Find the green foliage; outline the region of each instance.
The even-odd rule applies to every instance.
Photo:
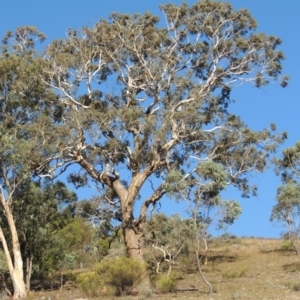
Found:
[[[58,232],[58,236],[62,243],[65,249],[76,250],[83,248],[87,245],[91,243],[89,242],[93,239],[94,233],[92,226],[86,222],[82,219],[77,217],[75,217]]]
[[[282,251],[289,251],[294,250],[294,248],[293,243],[289,240],[284,240],[280,248]]]
[[[228,181],[230,181],[229,177],[224,166],[219,163],[216,163],[212,161],[208,161],[199,164],[196,171],[199,177],[199,184],[193,190],[193,194],[191,198],[190,205],[191,212],[196,218],[198,225],[198,229],[202,231],[202,235],[207,235],[208,230],[212,223],[215,223],[217,229],[225,229],[235,221],[242,212],[240,204],[234,200],[222,200],[219,195],[226,187]]]
[[[92,272],[83,273],[77,276],[77,281],[78,286],[90,296],[108,296],[115,295],[119,296],[125,294],[130,293],[131,288],[141,280],[144,275],[144,268],[141,262],[125,257],[121,257],[116,259],[112,259],[108,258],[101,261],[97,266],[96,270]]]
[[[298,184],[294,181],[290,181],[278,188],[277,194],[276,198],[278,203],[274,206],[272,212],[271,217],[271,221],[295,222],[300,217],[300,184]]]
[[[278,222],[282,224],[286,229],[283,235],[289,239],[295,250],[297,254],[300,254],[300,229],[299,225],[300,215],[300,184],[292,180],[291,180],[286,183],[278,188],[276,199],[277,199],[277,204],[273,207],[270,219],[272,223],[273,222]]]
[[[178,192],[185,188],[184,176],[183,175],[179,170],[173,170],[169,172],[163,184],[163,187],[170,197],[174,197],[174,196],[178,195]]]
[[[177,281],[174,276],[161,275],[157,281],[156,282],[156,286],[158,290],[162,293],[167,293],[174,292],[177,284]]]
[[[90,272],[82,273],[77,276],[76,281],[77,286],[89,296],[92,297],[102,296],[103,295],[102,290],[103,292],[103,282],[100,277],[97,273],[97,272],[92,271]]]
[[[135,284],[139,283],[143,276],[145,276],[144,271],[145,269],[143,265],[140,261],[135,260],[131,258],[121,257],[117,259],[105,259],[100,262],[97,267],[96,272],[106,284],[115,288],[116,290],[116,295],[120,295],[129,293],[131,289]]]
[[[179,214],[174,214],[169,217],[162,213],[158,213],[153,215],[150,220],[147,224],[146,228],[147,236],[147,241],[150,243],[155,243],[159,245],[164,246],[168,245],[170,249],[174,248],[174,252],[180,248],[180,246],[190,240],[193,236],[193,222],[190,220],[181,218]]]
[[[101,19],[92,27],[85,27],[79,30],[69,29],[66,39],[57,39],[50,43],[44,52],[37,52],[34,43],[35,39],[43,41],[46,37],[32,26],[17,28],[15,33],[10,32],[4,37],[0,55],[0,182],[5,194],[13,198],[7,200],[10,206],[17,188],[38,177],[51,179],[67,170],[70,164],[76,164],[80,167],[68,177],[77,188],[89,185],[91,180],[102,193],[103,198],[113,206],[102,220],[111,220],[111,215],[122,223],[124,231],[129,228],[140,234],[147,217],[147,209],[158,204],[166,194],[177,199],[187,198],[199,203],[206,210],[198,215],[205,227],[211,220],[207,213],[219,208],[222,214],[220,226],[232,224],[241,211],[236,202],[223,202],[218,196],[228,183],[240,189],[245,197],[256,193],[256,188],[249,185],[248,174],[252,171],[264,171],[267,165],[268,156],[286,139],[286,134],[277,134],[273,123],[269,128],[253,131],[237,116],[230,113],[231,93],[233,86],[250,82],[259,87],[275,81],[287,86],[288,76],[281,76],[283,53],[277,49],[281,42],[279,38],[256,31],[257,23],[246,9],[235,11],[229,3],[201,0],[190,6],[185,3],[180,5],[168,4],[159,6],[166,26],[161,25],[159,17],[147,12],[143,14],[127,14],[113,13],[108,20]],[[38,194],[32,186],[30,194],[20,202],[20,209],[28,204],[24,225],[27,229],[33,223],[32,237],[36,231],[46,240],[48,233],[65,224],[61,218],[55,219],[48,227],[38,222],[39,209],[59,213],[57,209],[38,203]],[[56,246],[54,253],[58,253],[60,247],[73,248],[84,242],[82,226],[76,221],[60,233],[64,238],[64,246]],[[141,199],[141,214],[135,218],[133,211],[137,200]],[[145,196],[140,192],[148,188],[153,190],[152,194]],[[139,245],[126,245],[128,249],[141,247]],[[110,231],[108,236],[100,236],[105,239],[114,235]],[[48,261],[55,261],[54,254]],[[58,193],[56,197],[66,198]]]
[[[99,251],[105,255],[106,253],[107,255],[107,253],[110,248],[110,240],[107,238],[103,239],[100,239],[98,243]]]
[[[284,183],[286,183],[290,181],[291,180],[296,180],[296,182],[299,178],[300,172],[300,141],[296,142],[294,146],[284,149],[282,153],[282,157],[280,158],[274,159],[276,170],[277,174],[281,174],[281,178]]]
[[[209,160],[198,164],[196,172],[204,181],[206,183],[204,188],[205,188],[207,192],[215,193],[217,194],[226,187],[228,178],[226,177],[228,176],[224,167],[222,164],[213,162],[214,161]]]
[[[264,171],[267,165],[268,154],[274,152],[287,135],[274,133],[275,126],[257,131],[252,130],[237,116],[229,113],[231,91],[234,85],[250,82],[260,87],[272,82],[282,82],[282,86],[286,86],[288,78],[281,76],[283,53],[277,49],[281,42],[279,38],[256,31],[257,23],[246,9],[235,11],[229,3],[210,1],[199,1],[190,6],[185,3],[179,5],[169,4],[160,6],[166,25],[161,25],[159,17],[147,12],[143,14],[127,14],[113,13],[108,20],[102,19],[91,28],[85,27],[80,30],[69,29],[67,38],[53,41],[46,49],[47,62],[44,82],[56,91],[66,96],[51,102],[55,130],[50,135],[56,148],[55,160],[63,164],[78,163],[81,171],[68,177],[78,187],[85,186],[92,180],[103,186],[103,194],[107,197],[105,189],[112,189],[116,196],[104,198],[113,204],[120,200],[123,205],[130,205],[127,211],[131,211],[137,199],[142,198],[143,208],[139,221],[135,224],[132,213],[121,221],[140,229],[139,222],[145,222],[148,205],[157,203],[165,194],[180,199],[193,192],[197,184],[203,185],[211,181],[205,193],[213,199],[226,184],[232,184],[241,190],[244,197],[256,192],[256,188],[250,186],[247,174],[252,171]],[[148,197],[141,197],[140,191],[147,184],[155,191]],[[65,130],[64,134],[56,135],[56,130]],[[130,199],[125,196],[127,187],[130,192]],[[99,86],[90,83],[97,82]]]
[[[182,219],[179,214],[174,214],[169,217],[161,213],[153,215],[147,224],[145,229],[146,235],[146,242],[152,246],[151,253],[148,260],[153,262],[160,263],[160,267],[163,271],[167,270],[170,274],[172,266],[177,260],[180,255],[188,251],[188,242],[194,238],[194,228],[192,220],[188,219]],[[158,264],[154,267],[157,268]]]
[[[61,263],[61,267],[59,268],[64,269],[69,269],[67,270],[73,269],[75,268],[76,258],[76,253],[72,252],[70,253],[66,253],[62,262]]]

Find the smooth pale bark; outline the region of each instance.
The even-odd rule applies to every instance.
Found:
[[[1,204],[5,212],[5,215],[7,220],[12,242],[12,248],[13,260],[11,254],[9,250],[5,236],[4,236],[2,228],[0,226],[0,239],[2,243],[5,255],[8,268],[11,278],[13,286],[14,291],[13,295],[13,299],[22,299],[26,298],[27,294],[26,288],[24,280],[23,269],[23,262],[20,249],[20,245],[18,236],[17,231],[11,210],[9,206],[10,202],[5,200],[3,193],[2,192],[1,199]]]
[[[27,294],[23,277],[23,263],[21,255],[20,248],[18,247],[13,247],[13,251],[14,263],[12,262],[12,258],[10,252],[9,252],[6,240],[2,230],[2,228],[0,228],[0,239],[2,243],[5,255],[8,268],[11,278],[13,285],[14,292],[13,293],[13,299],[22,299],[26,298]]]

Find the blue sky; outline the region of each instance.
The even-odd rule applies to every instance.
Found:
[[[270,85],[262,89],[258,90],[251,86],[242,86],[233,91],[233,96],[237,101],[233,108],[251,128],[259,130],[268,126],[272,121],[276,124],[279,131],[288,131],[289,138],[281,149],[291,146],[300,138],[300,133],[298,124],[300,109],[299,95],[300,91],[300,81],[299,38],[300,20],[299,16],[300,2],[296,1],[270,0],[255,1],[251,0],[230,0],[235,9],[247,8],[258,22],[258,30],[280,37],[283,42],[281,49],[285,54],[286,58],[284,62],[284,72],[293,77],[288,88],[283,89],[276,85]],[[108,1],[100,0],[59,0],[12,0],[0,2],[0,37],[4,36],[6,30],[14,30],[17,26],[34,25],[48,36],[48,42],[56,38],[64,38],[67,28],[79,28],[83,26],[91,26],[101,18],[107,18],[111,12],[115,11],[123,13],[143,12],[147,10],[155,14],[159,14],[158,6],[169,1],[157,0],[146,1],[130,0],[112,0]],[[280,179],[274,175],[274,171],[270,170],[263,174],[254,174],[253,181],[259,188],[259,194],[257,198],[241,199],[238,193],[229,188],[226,197],[239,200],[243,208],[243,214],[233,226],[229,228],[229,232],[241,236],[279,237],[282,228],[270,224],[269,217],[275,201],[276,190],[280,183]],[[175,212],[183,207],[167,203],[168,212]],[[85,192],[81,191],[80,197],[85,197]],[[174,0],[173,3],[178,4],[182,1]],[[187,3],[192,4],[196,2],[191,0]]]

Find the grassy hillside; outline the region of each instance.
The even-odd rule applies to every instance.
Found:
[[[300,259],[289,247],[289,243],[285,241],[272,239],[262,239],[239,238],[235,239],[215,239],[212,243],[208,255],[208,264],[203,266],[204,273],[213,286],[214,292],[209,298],[206,294],[207,288],[202,281],[197,270],[193,253],[186,255],[182,255],[178,263],[174,268],[173,273],[176,277],[178,281],[175,293],[164,294],[158,293],[154,285],[152,292],[147,292],[142,295],[122,297],[117,299],[148,299],[152,298],[165,299],[218,299],[222,300],[231,299],[281,299],[300,299]],[[70,299],[93,299],[86,296],[76,287],[75,283],[70,280],[68,280],[61,290],[58,289],[50,291],[38,291],[30,293],[28,299],[49,299],[48,298],[65,300]],[[77,270],[73,272],[76,274]]]

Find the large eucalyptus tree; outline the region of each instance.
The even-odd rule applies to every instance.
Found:
[[[202,0],[191,6],[167,4],[160,7],[163,20],[149,13],[132,15],[113,13],[108,20],[101,20],[91,28],[85,27],[78,31],[70,29],[66,38],[52,42],[45,51],[48,67],[44,69],[44,82],[56,91],[57,98],[51,106],[56,129],[50,132],[52,147],[47,165],[43,164],[37,173],[42,175],[64,164],[64,169],[71,164],[79,165],[78,172],[70,174],[70,179],[78,186],[94,184],[103,195],[120,213],[128,256],[142,259],[143,231],[148,208],[163,202],[167,193],[178,195],[185,189],[192,189],[197,184],[205,184],[205,180],[199,183],[197,173],[202,169],[201,164],[207,161],[213,161],[223,165],[227,173],[227,184],[233,184],[247,196],[251,191],[247,175],[252,171],[263,172],[267,164],[267,158],[285,138],[285,134],[276,134],[274,125],[260,131],[253,131],[236,115],[230,113],[232,87],[248,83],[259,88],[271,82],[279,82],[284,88],[287,84],[288,77],[281,76],[283,53],[276,48],[282,43],[279,38],[256,31],[257,23],[246,9],[234,11],[230,4],[207,0]],[[136,203],[140,202],[140,212],[135,211]]]

